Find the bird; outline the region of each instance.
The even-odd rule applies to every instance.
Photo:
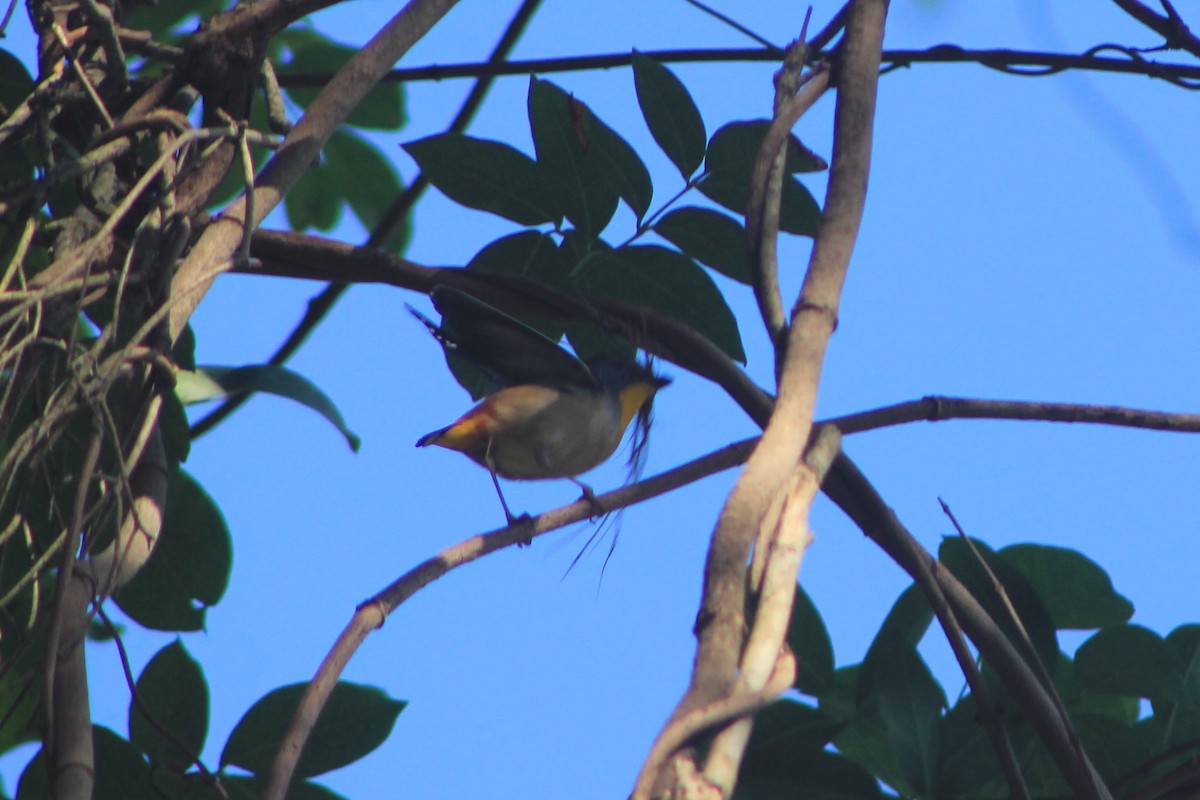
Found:
[[[647,422],[650,405],[657,391],[670,383],[670,379],[655,374],[649,366],[607,355],[585,362],[533,328],[469,294],[442,284],[430,291],[433,304],[443,317],[440,326],[409,305],[409,310],[430,331],[448,354],[459,356],[480,370],[496,389],[451,424],[418,438],[416,447],[438,446],[460,452],[488,470],[509,524],[525,519],[512,514],[497,478],[522,480],[569,479],[581,488],[584,497],[595,503],[593,491],[576,477],[607,461],[617,449],[635,415]]]

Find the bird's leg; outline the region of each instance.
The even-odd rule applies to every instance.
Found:
[[[520,523],[528,523],[531,519],[527,512],[519,516],[512,515],[501,489],[495,468],[495,464],[491,454],[492,441],[490,437],[485,455],[485,461],[503,509],[509,526]],[[518,542],[519,546],[527,545],[532,543],[532,536],[528,536],[525,540]]]
[[[586,484],[573,477],[569,477],[569,479],[579,487],[582,493],[581,499],[588,502],[594,512],[591,516],[592,519],[607,513],[607,509],[599,501],[596,497],[594,490]]]

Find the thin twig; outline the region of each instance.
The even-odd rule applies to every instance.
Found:
[[[119,631],[100,605],[95,603],[94,608],[96,614],[105,626],[117,648],[120,661],[134,705],[155,731],[170,742],[209,781],[215,782],[215,776],[185,742],[156,718],[146,705],[137,689],[136,680],[132,672],[130,661]]]
[[[94,85],[70,46],[65,33],[57,21],[51,23],[51,30],[59,44],[64,49],[64,54],[105,124],[105,128],[111,128],[114,123],[112,118]]]
[[[886,71],[921,63],[975,63],[989,68],[1030,76],[1049,75],[1073,69],[1141,75],[1167,80],[1185,88],[1200,88],[1180,81],[1200,80],[1200,66],[1173,62],[1158,62],[1140,57],[1134,50],[1104,44],[1079,54],[1073,54],[1007,49],[969,49],[955,45],[943,44],[924,49],[900,49],[883,51],[882,60]],[[443,81],[448,79],[490,77],[597,70],[630,66],[632,55],[627,52],[574,57],[533,59],[492,64],[483,62],[408,68],[392,70],[383,80],[389,82]],[[699,48],[689,49],[644,51],[643,55],[662,63],[709,63],[778,62],[778,51],[766,48]],[[322,86],[330,79],[328,73],[295,73],[280,77],[281,85],[287,88]],[[1101,57],[1095,54],[1103,50],[1123,52],[1126,58]],[[809,57],[814,60],[824,57],[826,52],[813,50]],[[1041,68],[1040,72],[1022,72],[1028,68]]]

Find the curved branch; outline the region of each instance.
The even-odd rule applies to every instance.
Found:
[[[663,473],[591,499],[581,499],[571,504],[495,531],[470,537],[420,564],[361,605],[319,668],[304,694],[276,755],[264,800],[282,800],[302,749],[340,674],[366,636],[381,625],[391,612],[422,588],[453,570],[497,550],[529,542],[536,537],[595,516],[598,504],[604,514],[649,499],[742,463],[759,440],[749,439],[726,447]]]
[[[865,204],[886,0],[856,0],[851,6],[836,69],[837,103],[834,114],[834,145],[826,200],[799,299],[794,308],[780,376],[780,392],[764,434],[725,503],[712,538],[705,567],[704,590],[697,622],[698,641],[691,682],[666,725],[696,708],[728,695],[732,687],[744,641],[746,559],[769,509],[795,468],[808,444],[826,347],[835,327],[841,292]],[[682,768],[662,771],[662,775],[680,774]],[[670,793],[669,787],[660,785],[661,793]]]

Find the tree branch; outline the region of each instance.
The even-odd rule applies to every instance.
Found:
[[[838,91],[834,119],[834,145],[826,200],[799,300],[794,308],[780,379],[780,392],[763,437],[739,477],[722,510],[711,541],[705,569],[704,590],[697,621],[698,643],[690,685],[672,715],[671,721],[730,694],[742,649],[745,623],[745,567],[750,548],[772,504],[800,460],[812,429],[813,412],[826,347],[835,326],[840,296],[863,211],[869,169],[875,101],[886,6],[886,0],[856,0],[851,6],[835,72]],[[682,774],[687,769],[679,768],[662,771],[665,777]],[[654,793],[670,794],[672,789],[660,782]]]
[[[1200,40],[1189,28],[1170,3],[1164,0],[1163,5],[1169,14],[1160,16],[1138,0],[1114,0],[1117,6],[1146,26],[1163,36],[1166,48],[1184,50],[1200,58]]]
[[[1001,48],[970,49],[950,44],[942,44],[923,49],[900,49],[883,51],[881,61],[886,71],[921,63],[972,63],[1018,75],[1043,76],[1074,69],[1140,75],[1167,80],[1184,88],[1200,88],[1186,81],[1200,79],[1200,66],[1146,59],[1134,49],[1110,44],[1097,45],[1081,54],[1070,54]],[[389,82],[441,81],[446,79],[542,74],[616,68],[631,65],[631,53],[611,53],[587,56],[520,60],[495,65],[485,62],[419,67],[392,70],[381,80]],[[644,51],[644,55],[662,63],[732,63],[759,62],[778,63],[784,53],[770,48],[699,48],[689,49]],[[280,77],[281,85],[291,88],[323,86],[330,77],[324,73],[297,73]],[[811,51],[808,63],[830,56],[827,51]],[[1096,55],[1106,49],[1125,54],[1124,59]]]
[[[551,531],[591,518],[597,514],[597,503],[603,514],[649,499],[742,463],[758,440],[749,439],[726,447],[661,474],[597,496],[593,500],[583,499],[525,521],[521,521],[489,533],[476,535],[448,548],[414,568],[368,600],[362,603],[309,684],[277,752],[263,800],[282,800],[308,736],[345,666],[369,633],[382,625],[387,616],[422,588],[453,570],[497,550],[528,542]]]
[[[843,453],[835,462],[823,487],[826,493],[859,527],[920,584],[927,573],[932,575],[956,619],[1017,701],[1076,797],[1094,800],[1111,800],[1111,796],[1085,753],[1077,749],[1075,735],[1059,712],[1059,707],[1050,693],[1054,688],[1042,684],[995,622],[963,585],[920,546],[853,462]]]

